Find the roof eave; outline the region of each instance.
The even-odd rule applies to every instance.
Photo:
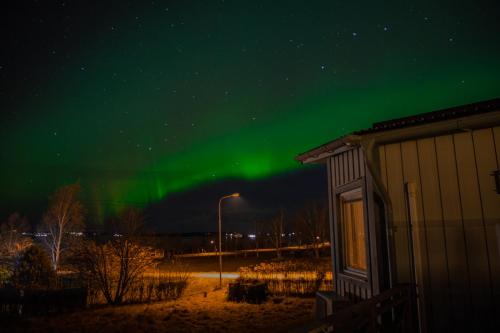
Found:
[[[500,110],[498,111],[491,111],[474,115],[465,116],[460,118],[445,120],[437,122],[422,124],[410,127],[406,127],[371,133],[360,135],[364,140],[374,141],[377,144],[388,144],[394,142],[398,142],[435,136],[451,134],[470,131],[476,129],[500,125]]]
[[[320,163],[324,163],[325,159],[330,156],[334,154],[336,150],[345,146],[349,146],[355,144],[358,140],[359,136],[355,135],[346,135],[322,145],[300,154],[294,159],[303,164]]]

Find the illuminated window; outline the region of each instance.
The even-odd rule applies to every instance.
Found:
[[[361,196],[361,190],[355,190],[341,194],[341,224],[344,264],[345,268],[348,269],[365,272],[367,268],[366,255],[365,229],[363,203]]]

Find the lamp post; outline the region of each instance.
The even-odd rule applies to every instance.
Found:
[[[222,290],[222,253],[221,249],[222,243],[221,220],[221,204],[224,199],[233,198],[239,197],[241,195],[238,193],[232,193],[234,194],[224,196],[219,199],[218,208],[218,223],[219,243],[218,249],[219,253],[219,268],[220,284],[219,286]]]

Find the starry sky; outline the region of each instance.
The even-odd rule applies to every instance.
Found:
[[[1,121],[0,211],[2,219],[11,211],[20,211],[37,220],[46,205],[48,195],[61,185],[79,181],[83,189],[82,197],[90,220],[98,222],[128,206],[155,207],[156,221],[166,229],[182,223],[165,217],[176,207],[196,206],[189,194],[208,187],[212,197],[198,200],[203,207],[217,201],[217,194],[252,187],[252,197],[246,197],[248,211],[259,211],[257,202],[277,183],[289,203],[324,195],[324,190],[308,192],[308,185],[318,184],[318,170],[305,170],[293,159],[297,154],[353,130],[369,127],[372,122],[494,98],[500,96],[500,30],[498,1],[280,1],[185,1],[22,1],[1,5],[0,95]],[[175,201],[175,207],[161,203]],[[212,216],[206,211],[199,216]]]

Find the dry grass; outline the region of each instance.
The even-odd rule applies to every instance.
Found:
[[[130,305],[88,310],[76,313],[45,317],[35,318],[16,323],[6,331],[15,332],[145,332],[149,333],[162,332],[273,332],[285,331],[311,319],[314,299],[310,298],[271,298],[268,302],[259,305],[240,303],[234,303],[226,301],[226,289],[216,291],[212,291],[218,280],[214,279],[197,279],[193,278],[185,296],[176,301],[164,302],[142,305]],[[203,291],[210,291],[205,298]]]
[[[332,290],[332,273],[326,260],[294,260],[288,260],[261,262],[257,265],[245,267],[240,267],[239,272],[241,281],[248,281],[257,280],[266,283],[271,294],[278,295],[314,295],[317,290]]]
[[[130,284],[128,292],[124,294],[123,303],[146,303],[156,301],[173,300],[179,298],[185,291],[190,275],[188,272],[182,271],[177,272],[167,271],[160,272],[158,271],[144,272],[137,280]],[[87,304],[93,305],[106,304],[106,300],[102,292],[99,288],[90,286],[87,300]]]

